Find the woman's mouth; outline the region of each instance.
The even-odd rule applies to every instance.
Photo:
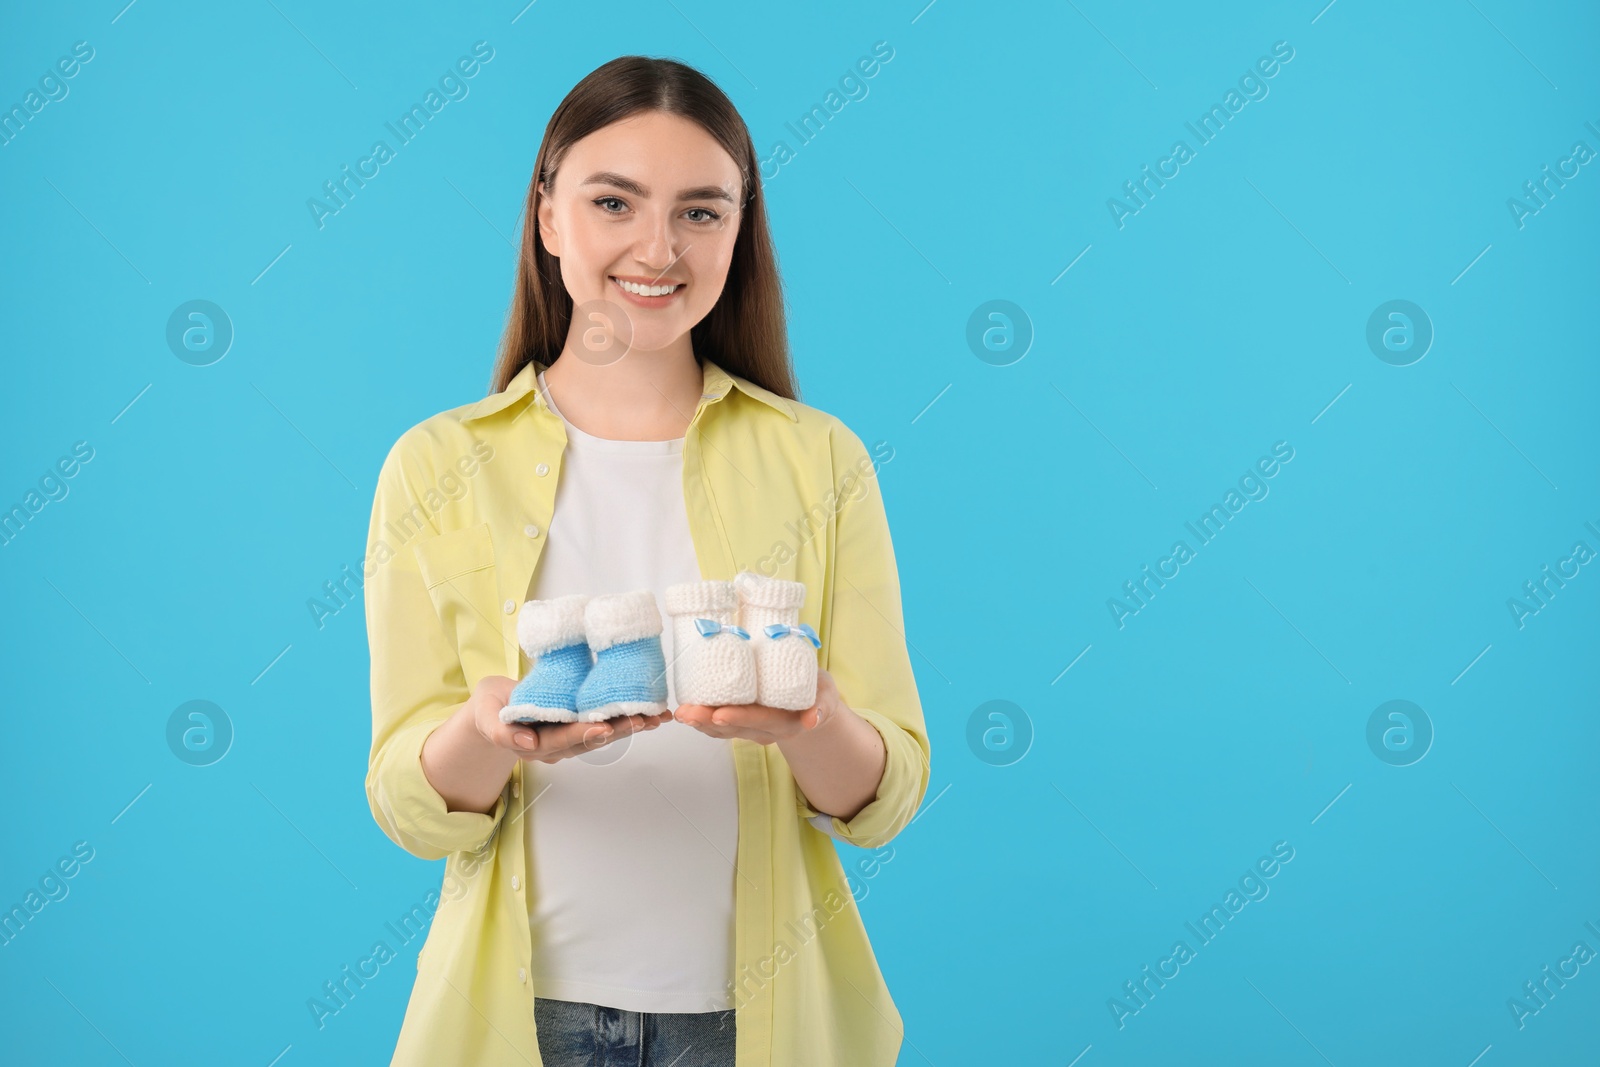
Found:
[[[624,296],[632,304],[643,307],[661,307],[670,303],[685,287],[685,283],[667,282],[651,282],[634,279],[622,279],[610,275],[609,280]]]

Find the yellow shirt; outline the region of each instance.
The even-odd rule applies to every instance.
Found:
[[[567,436],[535,385],[542,363],[530,362],[499,393],[426,419],[402,435],[381,466],[369,532],[364,591],[371,661],[373,740],[365,786],[373,817],[388,837],[416,857],[448,860],[394,1058],[395,1067],[541,1067],[534,1018],[529,866],[523,820],[530,797],[519,760],[490,814],[449,810],[420,767],[425,738],[467,701],[478,680],[491,674],[520,678],[527,668],[516,639],[517,610],[528,596],[551,519]],[[742,569],[806,583],[802,617],[820,636],[819,664],[832,674],[846,703],[882,734],[888,758],[876,797],[851,820],[828,819],[836,837],[865,849],[885,845],[912,819],[929,786],[930,746],[905,640],[897,568],[872,454],[837,417],[776,395],[703,359],[703,394],[689,423],[683,450],[683,489],[696,555],[703,578],[729,579]],[[734,990],[738,1067],[890,1067],[897,1059],[903,1023],[882,978],[832,840],[807,819],[821,814],[804,799],[778,746],[732,739],[738,798]]]

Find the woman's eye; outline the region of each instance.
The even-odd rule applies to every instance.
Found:
[[[627,209],[626,203],[618,197],[612,196],[605,196],[594,199],[593,203],[600,207],[603,213],[618,215],[624,213]],[[705,208],[691,208],[685,214],[689,216],[692,222],[704,224],[720,220],[721,216],[712,210]]]

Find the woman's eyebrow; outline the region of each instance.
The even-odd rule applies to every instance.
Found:
[[[581,185],[601,184],[610,185],[643,198],[649,198],[649,190],[635,180],[614,172],[597,172],[583,181]],[[732,203],[732,196],[720,186],[708,185],[685,190],[679,193],[679,200],[696,200],[713,199],[726,201]]]

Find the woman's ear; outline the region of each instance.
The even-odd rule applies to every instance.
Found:
[[[554,225],[554,209],[544,181],[540,181],[537,186],[537,206],[536,210],[539,234],[546,250],[553,257],[560,258],[559,237]]]

